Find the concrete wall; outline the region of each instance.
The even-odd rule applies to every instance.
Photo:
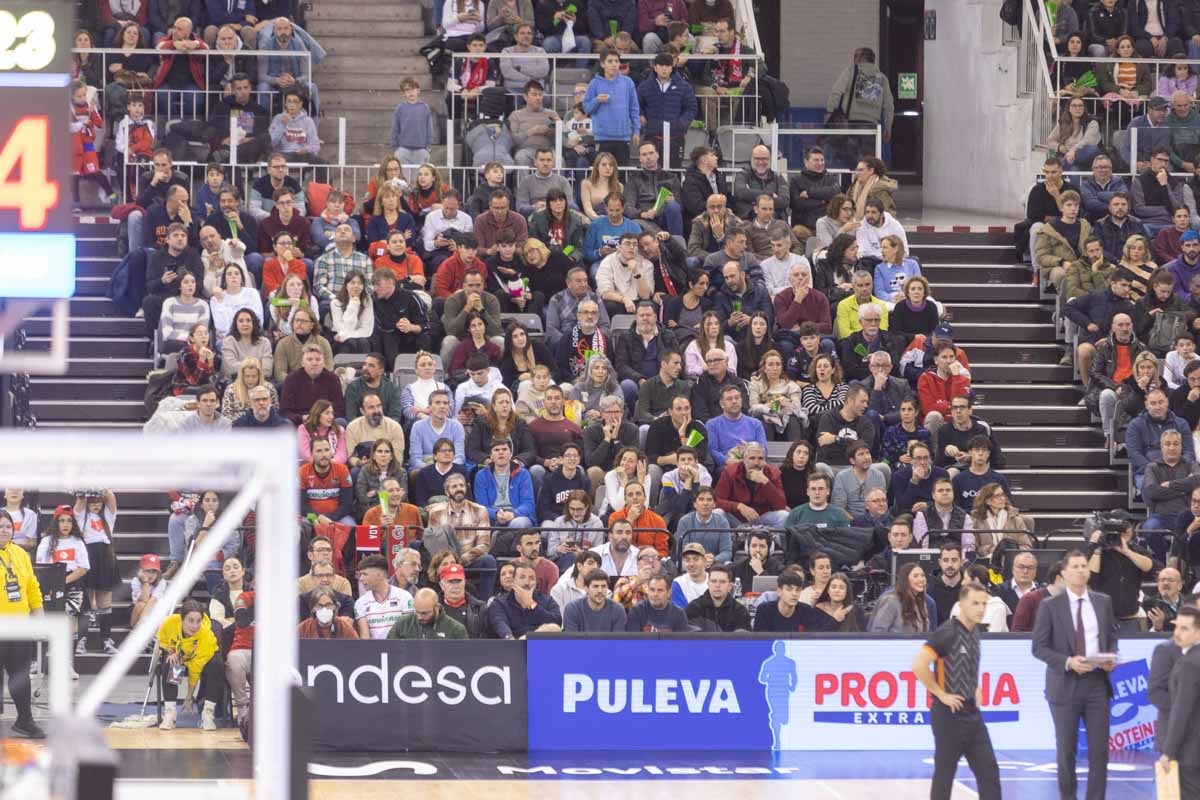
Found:
[[[781,77],[789,85],[791,106],[824,108],[832,84],[843,69],[851,62],[854,49],[861,46],[869,46],[879,52],[879,0],[782,0],[780,46],[781,56],[780,61]]]
[[[952,208],[1022,218],[1025,199],[1038,169],[1030,151],[1030,101],[1017,97],[1017,48],[1001,46],[1000,0],[925,0],[925,8],[937,12],[937,40],[924,42],[924,166],[923,199],[926,208]]]

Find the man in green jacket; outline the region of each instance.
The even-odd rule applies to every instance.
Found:
[[[390,639],[468,639],[465,627],[458,621],[444,613],[436,592],[430,588],[422,588],[416,592],[413,603],[414,613],[405,615],[397,621],[386,636]]]

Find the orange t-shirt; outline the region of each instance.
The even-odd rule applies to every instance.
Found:
[[[1113,348],[1116,361],[1116,366],[1112,378],[1113,381],[1119,384],[1132,375],[1132,362],[1130,356],[1131,347],[1127,345],[1117,345]]]
[[[654,511],[647,509],[637,519],[629,520],[634,527],[633,542],[635,547],[654,547],[661,557],[668,557],[670,553],[669,540],[670,538],[665,520]],[[625,508],[611,513],[608,521],[610,528],[613,522],[627,518],[627,512]],[[658,530],[641,530],[643,529],[660,529]]]

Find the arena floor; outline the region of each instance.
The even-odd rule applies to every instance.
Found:
[[[607,800],[616,792],[634,791],[644,800],[673,799],[684,793],[691,800],[725,800],[732,793],[743,800],[770,800],[787,797],[910,800],[928,797],[932,760],[924,753],[856,752],[760,754],[741,751],[688,753],[642,752],[427,755],[423,754],[319,754],[310,761],[310,797],[316,800],[382,800],[415,791],[428,800],[482,796],[502,800],[550,797],[565,800]],[[250,753],[232,730],[204,733],[190,729],[171,732],[108,730],[108,741],[121,752],[121,776],[118,799],[139,800],[170,791],[174,800],[196,797],[249,797]],[[1005,795],[1030,800],[1057,799],[1053,753],[1042,751],[999,752]],[[1154,799],[1152,753],[1116,755],[1111,763],[1107,796],[1113,800]],[[977,798],[970,772],[963,763],[953,798]]]

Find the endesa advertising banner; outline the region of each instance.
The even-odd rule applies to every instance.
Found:
[[[526,749],[525,647],[519,642],[480,640],[367,640],[300,640],[300,675],[302,684],[310,689],[315,701],[314,749],[323,750],[394,752],[403,751],[522,751]]]
[[[732,639],[538,639],[528,641],[529,749],[784,750],[933,750],[928,695],[910,668],[922,640],[878,638]],[[1054,750],[1054,728],[1044,696],[1045,665],[1032,656],[1029,638],[997,638],[983,640],[980,684],[983,696],[982,712],[996,748]],[[1122,640],[1120,665],[1112,673],[1114,692],[1111,709],[1110,749],[1140,749],[1152,747],[1156,711],[1146,698],[1151,652],[1163,639]]]

